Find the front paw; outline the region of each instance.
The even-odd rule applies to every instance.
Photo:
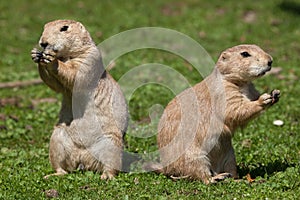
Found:
[[[265,106],[271,105],[273,101],[273,96],[270,94],[265,93],[263,94],[259,97],[259,101],[260,105]]]
[[[36,63],[39,63],[42,57],[42,51],[41,51],[36,48],[34,48],[31,52],[31,56],[32,60]]]
[[[273,89],[271,93],[272,99],[272,104],[274,104],[279,101],[280,95],[280,90],[274,89],[274,91]]]
[[[33,61],[40,64],[45,65],[46,65],[52,62],[56,59],[55,56],[55,52],[51,51],[46,51],[48,50],[43,51],[39,50],[36,48],[34,48],[31,52],[31,56]]]
[[[42,55],[42,62],[48,64],[53,62],[56,58],[55,55],[56,57],[56,53],[52,51],[49,51],[45,50]]]

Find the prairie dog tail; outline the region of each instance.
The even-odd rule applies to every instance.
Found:
[[[160,163],[156,162],[148,162],[143,165],[143,169],[146,171],[152,171],[159,174],[164,172],[163,167],[164,166]]]

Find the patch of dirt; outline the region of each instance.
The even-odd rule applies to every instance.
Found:
[[[250,139],[246,139],[242,141],[242,146],[248,148],[250,148],[252,144],[252,141]]]
[[[59,192],[57,190],[53,189],[48,189],[50,190],[45,190],[44,192],[46,196],[46,197],[51,198],[58,198],[59,196]]]
[[[282,72],[283,71],[282,67],[272,67],[271,71],[267,73],[267,74],[275,76],[277,79],[282,80],[287,79],[285,80],[290,80],[295,81],[299,80],[299,77],[294,74],[296,74],[294,70],[293,69],[289,70],[289,72],[287,75],[283,75]]]
[[[246,11],[243,15],[243,21],[247,23],[251,24],[255,22],[257,18],[257,13],[254,11],[249,10],[251,11]]]
[[[183,10],[185,6],[186,5],[182,2],[176,2],[178,3],[171,2],[173,3],[168,3],[163,6],[161,10],[162,14],[165,16],[178,16],[182,15]]]
[[[7,130],[7,127],[4,125],[0,125],[0,130]]]
[[[0,121],[5,121],[7,117],[6,116],[5,114],[0,113]]]
[[[9,115],[9,118],[15,121],[16,122],[20,121],[19,120],[19,117],[15,115]]]
[[[57,101],[57,99],[53,98],[43,98],[41,99],[32,99],[31,102],[33,107],[35,107],[40,104],[43,103],[56,103]]]
[[[12,97],[10,98],[1,98],[0,101],[0,107],[11,106],[21,107],[20,106],[21,99],[17,97]]]

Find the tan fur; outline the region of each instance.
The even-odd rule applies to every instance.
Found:
[[[226,50],[221,54],[211,75],[193,87],[186,90],[177,96],[167,105],[159,123],[157,140],[160,151],[161,163],[160,167],[153,166],[160,172],[173,177],[201,180],[206,184],[212,182],[223,179],[229,176],[236,178],[238,177],[236,166],[236,161],[232,144],[231,139],[235,130],[239,127],[244,126],[250,120],[254,118],[267,108],[277,102],[280,94],[280,90],[275,90],[270,94],[266,94],[260,95],[255,89],[251,81],[262,76],[271,69],[272,57],[266,53],[256,45],[239,45]],[[246,51],[250,56],[246,55]]]
[[[54,128],[50,141],[50,161],[56,173],[51,175],[62,175],[77,169],[91,170],[103,173],[101,179],[112,179],[121,168],[121,161],[123,145],[123,137],[127,128],[128,119],[127,106],[123,95],[118,85],[103,67],[100,53],[93,41],[88,32],[81,23],[70,20],[57,20],[46,24],[39,43],[43,50],[33,49],[31,53],[32,58],[38,65],[39,72],[42,79],[50,88],[59,93],[62,93],[63,97],[58,124]]]

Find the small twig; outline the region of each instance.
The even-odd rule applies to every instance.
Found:
[[[179,176],[179,177],[171,175],[170,178],[174,180],[185,179],[189,178],[191,176],[187,175],[183,176]]]
[[[10,82],[0,83],[0,89],[7,88],[25,87],[27,86],[40,84],[44,82],[40,79],[32,79],[34,80],[20,81]]]

